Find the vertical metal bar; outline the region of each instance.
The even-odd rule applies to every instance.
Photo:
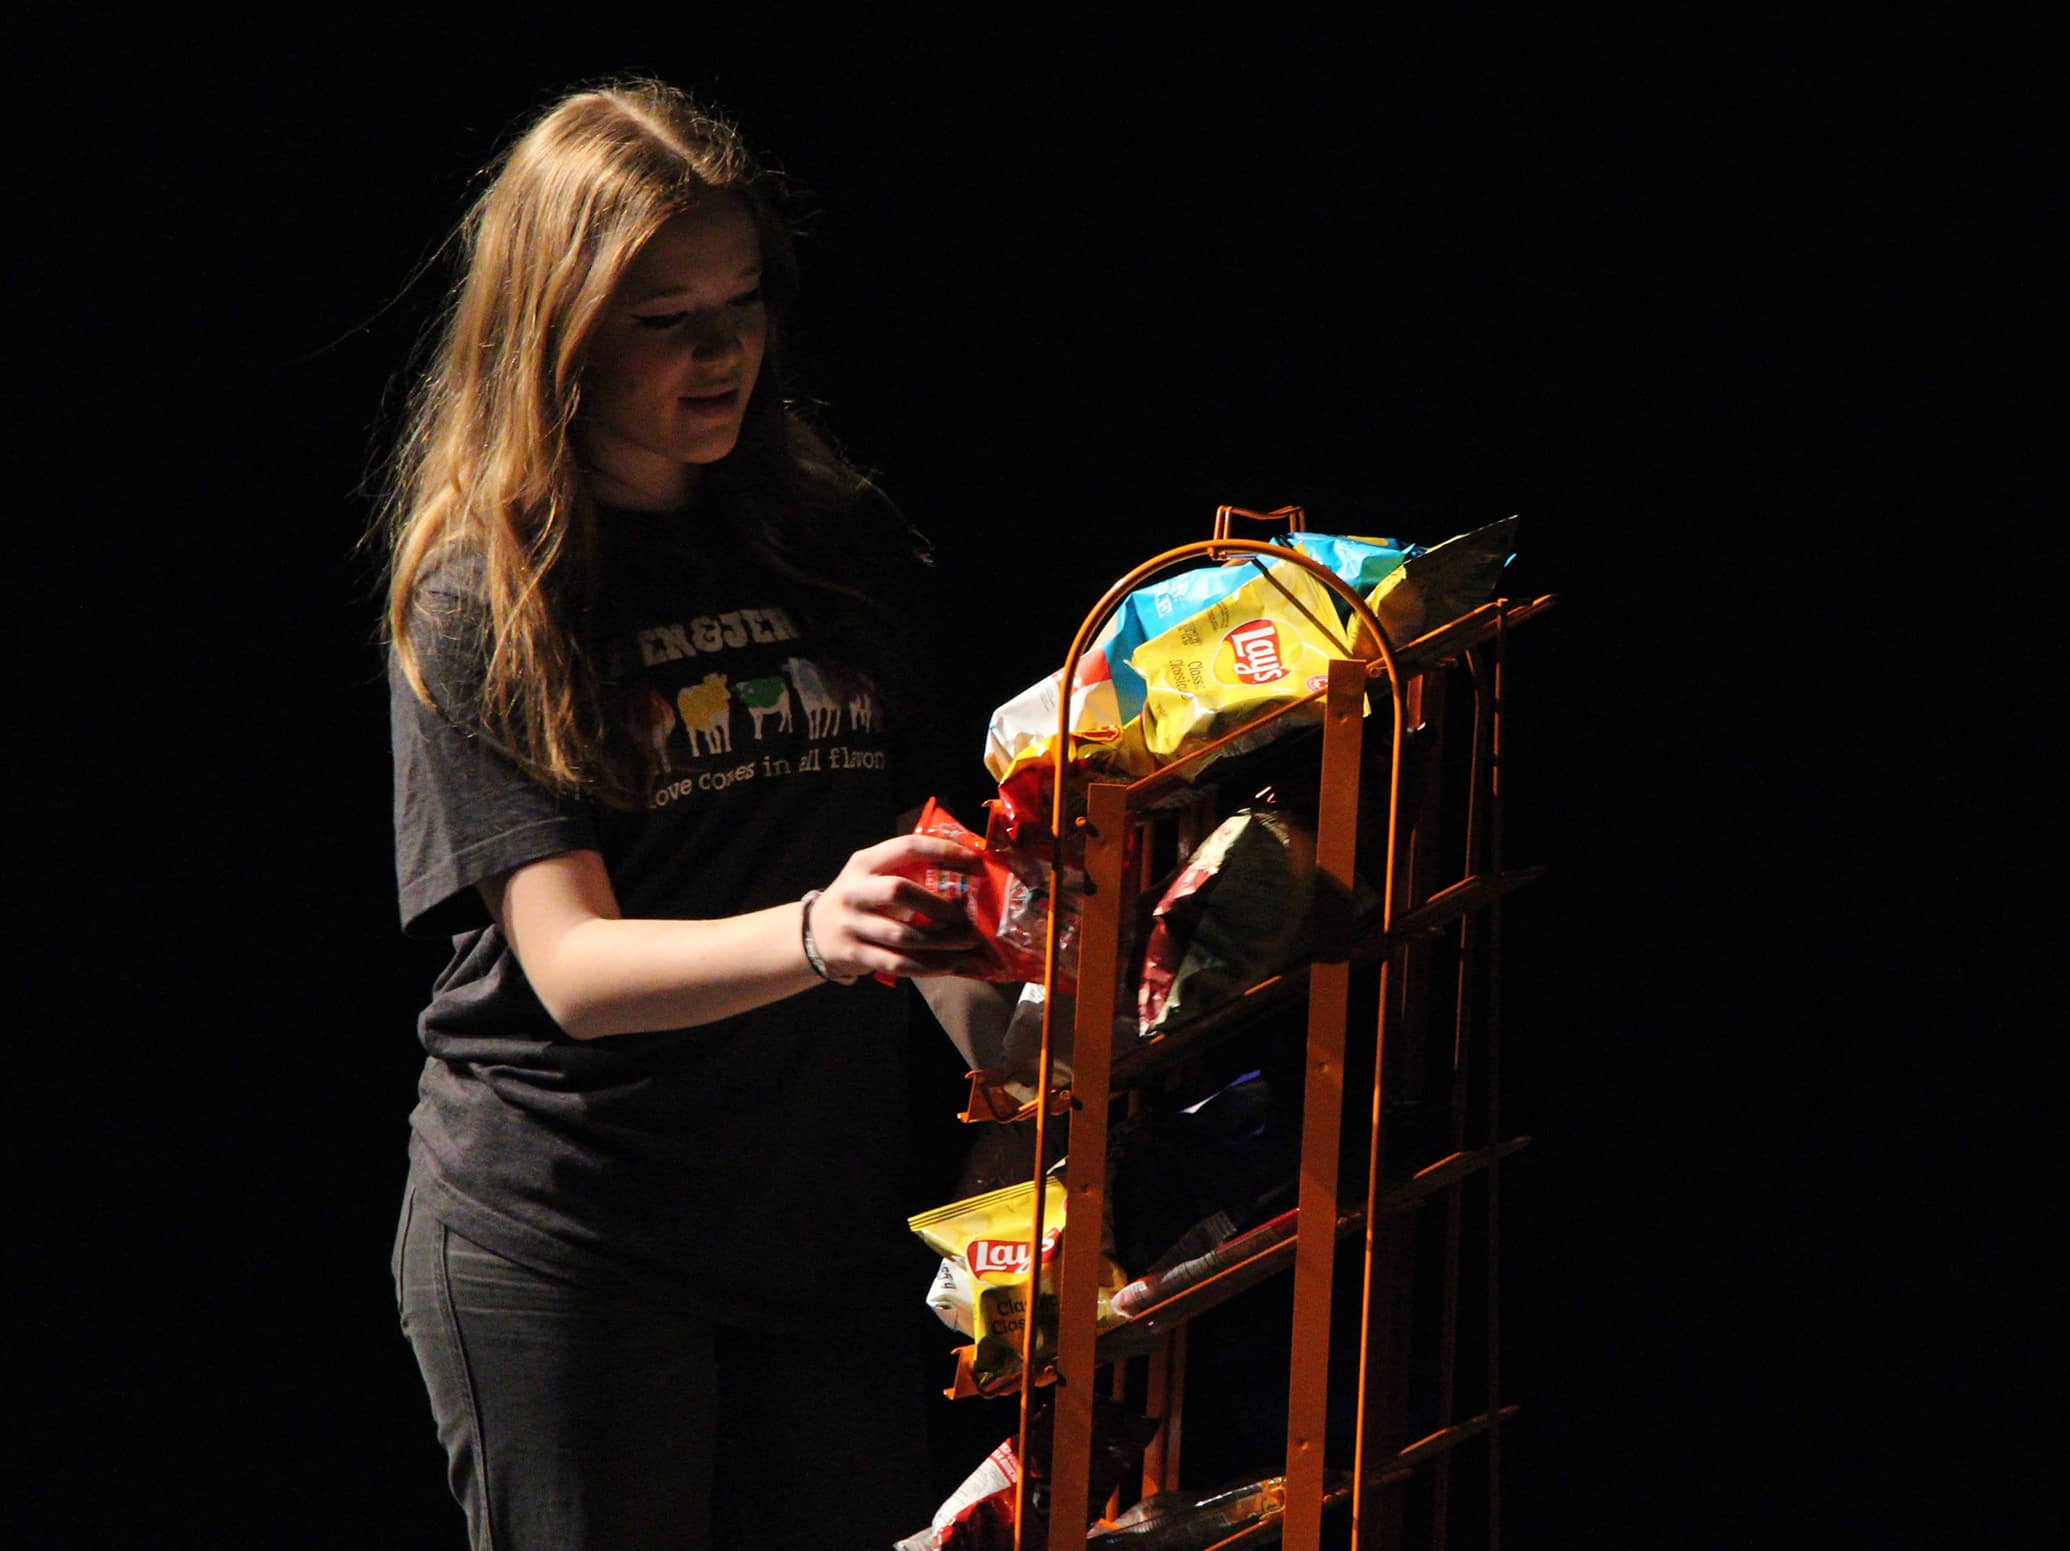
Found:
[[[1440,870],[1439,838],[1441,831],[1443,784],[1440,778],[1445,741],[1442,722],[1446,697],[1443,674],[1429,671],[1409,680],[1404,687],[1408,731],[1405,739],[1402,891],[1395,902],[1396,916],[1417,907],[1435,891]],[[1432,1018],[1430,943],[1420,935],[1407,943],[1393,987],[1392,1013],[1396,1062],[1388,1079],[1397,1098],[1423,1099],[1428,1092]],[[1420,754],[1409,750],[1410,738],[1422,744]]]
[[[1145,1451],[1141,1493],[1146,1497],[1162,1491],[1175,1490],[1178,1485],[1182,1437],[1187,1325],[1181,1323],[1164,1334],[1150,1352],[1146,1399],[1146,1415],[1159,1421],[1159,1427]]]
[[[1376,1019],[1366,1205],[1351,1542],[1354,1551],[1398,1545],[1399,1492],[1382,1487],[1383,1461],[1390,1457],[1404,1427],[1405,1384],[1407,1252],[1414,1239],[1411,1226],[1378,1210],[1386,1185],[1386,1111],[1390,1016],[1406,962],[1404,948],[1397,943],[1382,966]],[[1386,815],[1388,839],[1383,884],[1384,925],[1390,932],[1410,887],[1405,849],[1397,845],[1404,773],[1403,750],[1407,716],[1407,688],[1390,664],[1391,752]]]
[[[1443,776],[1448,740],[1445,727],[1450,688],[1442,671],[1422,673],[1405,687],[1410,733],[1423,743],[1421,755],[1412,764],[1405,755],[1405,777],[1413,770],[1415,785],[1413,813],[1405,841],[1409,852],[1406,871],[1408,891],[1400,906],[1415,909],[1437,891],[1442,867],[1440,848],[1445,794]],[[1429,940],[1419,936],[1411,945],[1400,993],[1407,1022],[1401,1026],[1407,1039],[1402,1077],[1411,1095],[1420,1099],[1427,1093],[1427,1067],[1433,1009],[1431,1004],[1432,956]]]
[[[1145,1446],[1140,1481],[1140,1495],[1146,1498],[1160,1492],[1165,1470],[1167,1435],[1170,1419],[1167,1391],[1171,1360],[1169,1334],[1159,1339],[1146,1355],[1144,1415],[1158,1425]]]
[[[1126,1387],[1125,1378],[1126,1360],[1104,1364],[1099,1370],[1098,1393],[1106,1399],[1118,1401],[1124,1399]]]
[[[1126,785],[1097,782],[1089,787],[1085,854],[1086,890],[1080,933],[1073,1057],[1073,1117],[1065,1181],[1066,1203],[1057,1286],[1057,1349],[1053,1415],[1049,1546],[1052,1551],[1082,1551],[1088,1519],[1096,1363],[1096,1307],[1102,1247],[1112,1035],[1119,974],[1118,950],[1122,910],[1127,894],[1122,877],[1128,821]]]
[[[1501,1376],[1499,1272],[1499,1167],[1492,1161],[1487,1171],[1487,1250],[1486,1254],[1488,1470],[1490,1551],[1501,1551]],[[1508,606],[1505,599],[1498,606],[1491,689],[1489,803],[1489,870],[1498,877],[1503,867],[1503,834],[1502,723]],[[1500,894],[1488,906],[1488,983],[1486,1029],[1486,1134],[1491,1143],[1500,1138],[1500,1084],[1502,911]]]
[[[1168,1342],[1170,1368],[1166,1387],[1167,1407],[1164,1442],[1163,1490],[1178,1490],[1180,1483],[1184,1421],[1189,1327],[1182,1325],[1173,1332]]]
[[[1032,1420],[1036,1405],[1035,1363],[1041,1279],[1041,1248],[1046,1231],[1046,1161],[1051,1108],[1049,1097],[1054,1078],[1053,1020],[1056,1001],[1057,910],[1053,887],[1045,1003],[1037,1070],[1039,1075],[1038,1100],[1036,1104],[1030,1238],[1030,1273],[1021,1346],[1022,1373],[1016,1439],[1018,1470],[1013,1491],[1013,1551],[1028,1551],[1031,1543],[1024,1531],[1028,1523],[1032,1484],[1031,1457]]]
[[[1172,832],[1176,826],[1176,817],[1167,815],[1159,821],[1146,818],[1141,822],[1126,879],[1126,892],[1130,899],[1140,898],[1154,880],[1154,842],[1164,834]]]
[[[1401,1425],[1395,1415],[1401,1391],[1400,1348],[1396,1323],[1410,1237],[1398,1216],[1381,1217],[1373,1208],[1386,1188],[1386,1130],[1383,1106],[1392,1006],[1401,972],[1398,949],[1381,965],[1375,1033],[1375,1070],[1372,1089],[1360,1333],[1351,1546],[1355,1549],[1395,1545],[1398,1539],[1388,1533],[1382,1504],[1388,1492],[1381,1478]]]
[[[1478,940],[1473,912],[1460,919],[1455,989],[1450,1106],[1450,1146],[1455,1153],[1466,1149],[1472,1073],[1471,1049]],[[1448,1428],[1455,1421],[1458,1328],[1465,1185],[1463,1181],[1447,1191],[1441,1314],[1438,1428]],[[1489,807],[1483,796],[1491,733],[1491,699],[1477,655],[1470,650],[1466,657],[1474,694],[1474,725],[1467,775],[1467,808],[1462,877],[1472,877],[1484,863]],[[1432,1551],[1445,1551],[1449,1532],[1452,1454],[1448,1450],[1433,1463]]]
[[[1025,1537],[1032,1483],[1031,1460],[1032,1418],[1037,1405],[1034,1358],[1040,1282],[1040,1246],[1045,1230],[1045,1175],[1043,1170],[1049,1105],[1045,1093],[1036,1113],[1034,1196],[1031,1215],[1031,1271],[1027,1297],[1027,1315],[1022,1344],[1022,1373],[1016,1441],[1017,1474],[1013,1494],[1014,1551],[1028,1551],[1032,1543]],[[1048,1035],[1045,1029],[1042,1071],[1049,1072]]]
[[[1366,673],[1362,662],[1340,659],[1331,661],[1326,698],[1317,848],[1317,897],[1307,1034],[1299,1208],[1301,1229],[1296,1240],[1283,1542],[1288,1551],[1316,1551],[1320,1543],[1329,1358],[1330,1308],[1338,1196],[1338,1153],[1341,1130],[1353,888]]]
[[[1098,1393],[1104,1398],[1119,1405],[1126,1401],[1126,1360],[1117,1360],[1104,1365],[1099,1371]],[[1102,1518],[1113,1519],[1123,1510],[1122,1496],[1126,1483],[1118,1478],[1100,1510]]]

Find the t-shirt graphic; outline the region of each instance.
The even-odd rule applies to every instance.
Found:
[[[768,605],[641,628],[636,632],[641,687],[632,698],[633,735],[648,754],[650,774],[647,807],[652,810],[746,784],[885,767],[875,686],[866,674],[798,654],[804,636],[790,608]]]

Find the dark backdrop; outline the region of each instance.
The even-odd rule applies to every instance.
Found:
[[[1515,591],[1564,595],[1515,645],[1511,854],[1554,869],[1512,914],[1511,1113],[1538,1141],[1509,1172],[1513,1542],[1745,1544],[1789,1528],[1908,1545],[2019,1516],[2033,1474],[2041,1213],[2020,1152],[2043,1127],[2033,1015],[2014,990],[2020,919],[1996,871],[2027,833],[2020,764],[1975,760],[2023,574],[2014,461],[1964,451],[1974,425],[2018,416],[2018,394],[1966,344],[2017,327],[2030,296],[1981,222],[2031,171],[2006,54],[1973,38],[1855,39],[1813,53],[1780,29],[1648,30],[1635,18],[1336,32],[1202,25],[1177,9],[1120,30],[963,18],[952,25],[664,22],[548,43],[437,27],[325,37],[75,36],[32,51],[15,186],[21,700],[27,876],[15,934],[32,969],[20,1033],[28,1414],[49,1455],[35,1475],[60,1542],[451,1546],[458,1532],[386,1282],[427,959],[395,933],[373,563],[354,555],[396,376],[438,293],[422,270],[496,145],[567,83],[642,69],[710,94],[810,190],[804,386],[942,552],[937,611],[963,644],[951,681],[972,758],[944,787],[971,791],[987,709],[1049,668],[1104,585],[1147,554],[1204,534],[1216,504],[1304,503],[1316,528],[1436,539],[1514,511],[1523,517]],[[922,1155],[946,1156],[954,1061],[927,1047]]]

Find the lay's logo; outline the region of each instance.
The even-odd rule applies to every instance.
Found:
[[[1236,626],[1225,634],[1216,666],[1235,682],[1250,685],[1273,683],[1287,676],[1291,670],[1284,657],[1280,634],[1275,623],[1269,618],[1256,618]]]
[[[969,1242],[965,1255],[966,1263],[974,1276],[1018,1280],[1026,1279],[1028,1273],[1029,1247],[1024,1239],[980,1239]],[[1050,1260],[1060,1231],[1053,1228],[1044,1234],[1043,1259]]]

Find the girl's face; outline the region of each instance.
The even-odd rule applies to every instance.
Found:
[[[607,503],[641,509],[673,509],[687,504],[695,495],[702,467],[732,452],[764,357],[768,324],[761,287],[762,258],[756,228],[744,200],[721,192],[666,223],[638,253],[604,309],[585,355],[579,417],[571,432],[592,494]]]

